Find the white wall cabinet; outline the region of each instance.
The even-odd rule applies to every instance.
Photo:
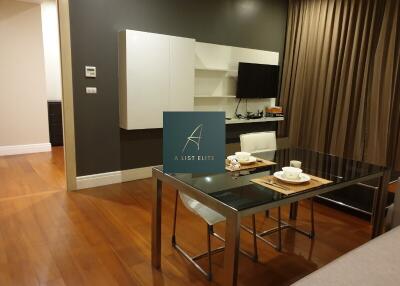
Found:
[[[119,33],[119,79],[120,127],[128,130],[158,128],[162,128],[163,122],[163,111],[225,111],[228,117],[233,117],[237,102],[236,95],[236,87],[239,62],[279,65],[279,54],[274,52],[197,42],[193,39],[131,30],[126,30]],[[255,111],[275,104],[275,99],[253,99],[248,102],[249,111]],[[242,111],[240,106],[238,111],[245,114],[246,110]]]
[[[195,44],[195,40],[191,39],[151,33],[130,30],[126,30],[119,33],[119,82],[120,104],[120,127],[130,130],[139,129],[162,128],[163,111],[193,111]]]
[[[168,109],[170,111],[193,111],[194,105],[194,73],[195,51],[195,41],[192,39],[176,37],[171,37],[170,46],[170,89]]]

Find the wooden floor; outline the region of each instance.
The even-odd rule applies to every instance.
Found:
[[[12,156],[0,156],[0,201],[7,199],[19,197],[23,197],[27,195],[37,194],[45,192],[65,191],[65,181],[64,168],[63,147],[54,147],[51,152]]]
[[[150,262],[151,181],[147,179],[66,194],[64,187],[62,160],[62,150],[56,149],[53,153],[6,157],[0,157],[0,285],[108,285],[218,285],[222,283],[223,253],[213,256],[214,282],[210,283],[170,246],[173,200],[173,191],[165,187],[163,205],[163,243],[162,272],[152,269]],[[367,222],[318,204],[316,208],[316,239],[312,241],[291,231],[284,232],[284,251],[279,253],[259,241],[260,263],[254,263],[245,256],[240,256],[239,273],[239,285],[288,285],[352,249],[368,241],[370,228]],[[206,246],[206,226],[202,221],[181,207],[179,211],[177,235],[178,242],[192,253],[202,252]],[[299,225],[307,228],[308,206],[305,201],[299,208]],[[258,229],[273,225],[261,213],[257,218]],[[242,232],[242,247],[251,251],[251,239],[248,234]],[[220,225],[215,229],[222,234],[224,226]]]

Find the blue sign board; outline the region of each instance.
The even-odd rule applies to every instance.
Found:
[[[225,164],[225,112],[163,112],[163,158],[164,172],[169,173],[213,173],[224,172]]]

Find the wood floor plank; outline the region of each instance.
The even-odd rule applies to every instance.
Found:
[[[109,285],[137,285],[141,286],[168,285],[220,285],[223,281],[223,252],[212,257],[214,280],[209,282],[170,245],[174,202],[174,189],[164,186],[162,226],[162,271],[153,269],[150,262],[151,212],[151,180],[141,180],[69,193],[65,193],[65,181],[63,177],[62,148],[57,148],[51,153],[0,157],[0,285],[43,285],[50,286]],[[311,240],[290,230],[283,232],[283,249],[282,254],[259,241],[259,263],[255,263],[241,254],[239,260],[239,285],[289,285],[343,254],[368,241],[371,229],[368,222],[316,203],[315,207],[316,225],[316,238]],[[177,241],[191,253],[198,254],[206,249],[206,227],[204,222],[187,210],[180,204],[178,214]],[[300,203],[297,226],[309,229],[309,205],[306,201]],[[277,224],[261,214],[256,214],[257,230],[273,227]],[[251,235],[241,232],[241,247],[252,252]],[[223,236],[225,227],[222,222],[214,229]],[[282,208],[282,216],[287,219],[289,210],[286,206]],[[221,246],[221,242],[213,241],[213,247]],[[250,225],[250,218],[244,218],[243,223]],[[206,259],[199,262],[206,267]],[[269,238],[276,241],[276,234]]]

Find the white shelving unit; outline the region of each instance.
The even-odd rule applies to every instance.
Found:
[[[279,53],[260,50],[249,49],[236,47],[197,42],[195,48],[195,65],[194,110],[201,111],[225,111],[227,117],[233,117],[238,100],[235,98],[239,63],[240,62],[263,64],[278,65],[279,61]],[[254,112],[258,110],[263,110],[267,106],[271,106],[275,104],[275,99],[249,99],[239,107],[239,113],[245,114],[246,104],[249,111]],[[241,122],[243,121],[228,120],[226,124],[241,123],[250,123],[254,121]],[[272,121],[280,121],[275,119]]]

